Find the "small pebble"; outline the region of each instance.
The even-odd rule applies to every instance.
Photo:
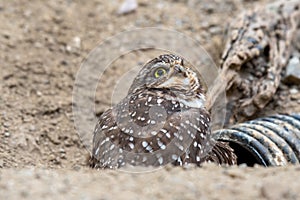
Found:
[[[300,92],[295,88],[293,88],[289,90],[291,94],[296,94]]]
[[[68,45],[67,46],[66,44],[65,49],[67,52],[71,52],[72,51],[72,47]]]
[[[300,84],[300,59],[297,57],[295,56],[291,58],[286,68],[286,74],[284,80],[284,82],[291,84]]]
[[[29,128],[30,131],[35,131],[36,129],[37,128],[33,125],[30,125]]]
[[[237,166],[240,168],[247,168],[248,167],[246,163],[243,163]]]
[[[81,46],[81,38],[76,36],[76,37],[73,38],[73,46],[77,48],[80,48]]]
[[[8,122],[4,122],[3,125],[4,127],[8,128],[10,125],[10,123]]]
[[[67,158],[65,153],[62,153],[60,156],[61,159],[66,159]]]
[[[75,165],[73,168],[73,170],[78,171],[82,168],[78,165]]]
[[[10,137],[10,133],[9,132],[5,132],[4,135],[6,137]]]
[[[59,151],[61,153],[65,153],[65,150],[62,148],[60,148]]]
[[[135,1],[137,0],[125,0],[121,5],[118,10],[117,14],[122,15],[130,13],[136,10],[138,6],[137,2]]]

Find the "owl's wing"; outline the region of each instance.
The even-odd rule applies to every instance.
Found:
[[[117,164],[113,163],[110,163],[111,157],[115,156],[117,155],[114,155],[119,153],[114,150],[114,145],[111,141],[107,134],[109,131],[110,133],[115,132],[115,134],[117,134],[119,130],[117,129],[116,124],[114,117],[112,113],[112,109],[109,109],[101,115],[95,128],[93,134],[93,146],[91,158],[90,157],[89,163],[90,167],[97,168],[104,168],[108,166],[113,166]],[[113,151],[107,152],[111,149]]]
[[[169,163],[173,163],[176,165],[182,165],[188,163],[195,163],[199,165],[204,162],[208,154],[210,159],[230,155],[226,145],[218,144],[213,147],[211,141],[211,135],[209,129],[209,114],[204,109],[186,108],[177,110],[178,104],[170,102],[159,101],[156,96],[146,95],[138,98],[138,103],[134,103],[138,107],[127,107],[130,100],[126,99],[118,105],[102,114],[95,128],[94,132],[92,156],[90,160],[90,166],[98,168],[117,168],[129,163],[130,165],[159,166]],[[156,106],[157,101],[165,108]]]
[[[215,140],[212,136],[209,126],[209,114],[204,110],[191,109],[187,114],[186,118],[190,120],[193,119],[189,124],[190,126],[185,129],[187,133],[192,129],[196,129],[197,133],[193,139],[190,146],[185,153],[181,155],[181,159],[174,162],[175,165],[181,165],[187,163],[192,163],[200,165],[204,162],[213,162],[222,165],[224,164],[233,165],[237,163],[237,158],[234,150],[230,147],[228,143],[224,142],[215,141]]]

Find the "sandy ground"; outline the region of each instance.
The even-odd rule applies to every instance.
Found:
[[[82,143],[74,127],[72,112],[72,91],[77,72],[83,60],[96,45],[115,34],[137,27],[141,28],[151,26],[169,28],[182,32],[200,41],[216,62],[222,50],[224,30],[229,20],[242,10],[267,1],[230,0],[222,1],[198,1],[194,0],[174,1],[151,1],[141,0],[136,11],[126,15],[116,14],[121,1],[102,1],[56,0],[52,1],[0,0],[0,7],[0,94],[0,199],[65,199],[69,198],[84,199],[197,199],[300,199],[299,165],[279,168],[264,168],[260,167],[250,168],[244,166],[227,168],[205,165],[201,168],[193,168],[185,169],[168,166],[162,169],[145,173],[130,173],[119,171],[102,171],[92,170],[86,167],[87,150]],[[98,88],[96,96],[96,115],[99,115],[110,106],[110,97],[112,89],[112,81],[117,79],[124,65],[140,65],[158,53],[155,51],[138,51],[120,58],[112,64],[114,73],[110,73],[108,81]],[[264,115],[271,111],[293,109],[299,104],[299,93],[296,88],[283,86],[278,95],[278,101],[271,102]],[[292,99],[294,103],[286,103]]]

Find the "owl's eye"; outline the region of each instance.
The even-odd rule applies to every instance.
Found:
[[[162,68],[160,68],[156,69],[156,71],[154,73],[155,78],[158,78],[166,74],[167,73],[166,69]]]

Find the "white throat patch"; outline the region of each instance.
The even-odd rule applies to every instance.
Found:
[[[198,96],[199,97],[192,100],[185,100],[183,99],[179,101],[186,106],[196,108],[204,108],[205,99],[204,95],[201,94]]]

